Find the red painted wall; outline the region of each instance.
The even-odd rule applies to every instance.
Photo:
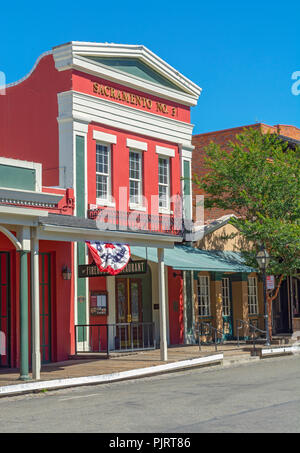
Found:
[[[74,285],[73,278],[74,274],[73,257],[73,244],[66,242],[40,241],[40,252],[52,253],[52,361],[60,361],[67,360],[70,355],[74,353],[74,339],[75,335],[74,330]],[[72,280],[64,280],[62,276],[62,270],[65,265],[72,270]]]
[[[62,268],[66,265],[72,269],[72,276],[74,275],[73,256],[73,244],[64,242],[44,241],[40,241],[40,252],[52,253],[52,305],[51,309],[52,313],[52,361],[60,361],[67,360],[70,354],[74,354],[74,285],[73,278],[69,282],[62,279]],[[20,326],[19,293],[19,281],[20,277],[19,270],[20,263],[19,256],[11,242],[0,232],[0,251],[10,251],[11,287],[11,321],[10,325],[11,333],[11,367],[18,367],[20,359]],[[30,337],[30,302],[31,298],[30,277],[30,254],[28,254],[28,279],[29,283],[28,294],[29,305],[28,309],[29,317],[29,339]]]
[[[93,336],[91,340],[92,351],[97,351],[99,346],[98,337],[100,333],[101,345],[101,350],[105,351],[107,344],[107,332],[105,327],[95,328],[94,326],[93,331]],[[97,291],[107,291],[106,282],[106,277],[94,277],[89,279],[89,298],[92,292]],[[107,316],[97,315],[90,315],[90,325],[103,324],[107,324]],[[109,307],[109,300],[108,305]]]
[[[127,187],[127,191],[129,196],[129,149],[126,145],[126,138],[142,141],[148,143],[148,150],[143,152],[143,191],[144,195],[148,201],[148,209],[150,213],[151,195],[158,195],[158,160],[159,156],[156,152],[156,145],[168,147],[175,150],[175,157],[170,159],[170,191],[172,195],[180,194],[181,190],[180,171],[180,159],[178,147],[171,143],[163,142],[140,135],[129,133],[120,130],[93,124],[89,126],[87,142],[88,154],[88,204],[96,204],[96,140],[93,139],[93,130],[113,134],[117,136],[117,144],[112,146],[112,195],[116,201],[116,209],[119,210],[119,187]]]
[[[53,57],[49,55],[42,58],[32,74],[24,81],[12,87],[6,89],[6,95],[0,96],[0,156],[42,163],[43,167],[43,185],[58,185],[59,179],[58,125],[57,120],[58,112],[57,93],[71,89],[71,71],[58,72],[55,68]]]
[[[176,119],[177,120],[190,123],[190,107],[177,103],[140,91],[138,91],[120,84],[115,83],[104,79],[77,71],[73,71],[72,80],[72,86],[73,90],[105,99],[135,108],[162,116]],[[94,90],[94,83],[102,84],[104,87],[113,88],[117,91],[123,91],[130,94],[152,100],[152,105],[150,109],[142,104],[146,104],[141,101],[141,105],[131,102],[129,103],[123,100],[120,100],[115,96],[99,94]],[[167,113],[161,112],[157,107],[157,102],[161,104],[165,104],[167,109]],[[175,108],[175,116],[172,109],[172,108]],[[111,91],[107,89],[107,94]],[[132,97],[133,101],[136,98]]]
[[[16,327],[19,326],[19,308],[17,303],[15,302],[19,300],[19,275],[16,271],[17,266],[19,269],[19,257],[16,251],[14,245],[6,238],[7,237],[0,232],[0,251],[10,252],[10,275],[11,283],[10,306],[11,313],[10,318],[11,344],[11,366],[15,367],[18,361],[19,349],[19,329]],[[4,358],[6,362],[6,358],[4,357]]]
[[[184,344],[184,333],[183,310],[183,280],[182,276],[179,276],[180,272],[179,271],[175,271],[170,267],[168,267],[168,287],[169,309],[169,318],[170,340],[171,345]],[[173,274],[175,272],[178,276],[174,277]]]

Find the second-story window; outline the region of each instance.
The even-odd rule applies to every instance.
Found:
[[[96,146],[96,196],[98,200],[108,201],[110,197],[111,193],[111,168],[110,161],[111,163],[110,149],[110,145],[98,144]]]
[[[158,162],[158,166],[159,188],[159,207],[165,209],[169,209],[169,198],[170,194],[169,181],[170,180],[169,173],[169,159],[167,158],[163,158],[159,157]]]
[[[142,196],[142,155],[140,152],[130,151],[129,156],[129,183],[130,199],[130,203],[139,206],[142,204],[141,198]]]

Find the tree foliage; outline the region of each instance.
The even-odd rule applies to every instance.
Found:
[[[258,129],[245,129],[242,133],[236,136],[236,141],[228,143],[225,149],[212,142],[206,149],[205,166],[207,173],[201,178],[195,176],[195,182],[206,192],[205,203],[206,208],[218,207],[235,213],[237,217],[230,221],[251,246],[249,251],[243,251],[249,264],[257,268],[255,256],[261,244],[264,244],[271,256],[271,262],[268,270],[269,274],[284,276],[297,273],[300,268],[300,147],[292,148],[276,134],[264,134]]]

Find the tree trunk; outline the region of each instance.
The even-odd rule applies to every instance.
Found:
[[[281,275],[275,292],[272,296],[270,291],[269,293],[267,290],[267,305],[268,309],[269,325],[269,332],[270,340],[272,340],[272,302],[277,298],[284,276],[285,275]]]

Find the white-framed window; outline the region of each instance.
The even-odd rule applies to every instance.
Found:
[[[249,315],[255,315],[259,313],[258,300],[257,278],[258,277],[248,277],[248,305]]]
[[[106,201],[110,201],[111,195],[111,148],[109,144],[97,143],[96,146],[96,194],[97,202]]]
[[[223,316],[231,316],[231,309],[230,290],[230,281],[228,277],[224,278],[222,278],[222,287],[221,285],[222,291],[222,302]]]
[[[210,316],[211,314],[210,299],[210,281],[208,276],[198,276],[197,286],[198,300],[198,315],[201,317],[206,316]]]
[[[170,195],[170,163],[169,158],[165,157],[159,157],[158,160],[158,170],[159,192],[159,208],[167,209],[168,210],[170,206],[170,201],[169,203]]]
[[[130,204],[138,206],[142,206],[142,183],[143,185],[142,176],[143,178],[142,171],[142,153],[136,151],[130,150],[129,155],[129,194]]]

